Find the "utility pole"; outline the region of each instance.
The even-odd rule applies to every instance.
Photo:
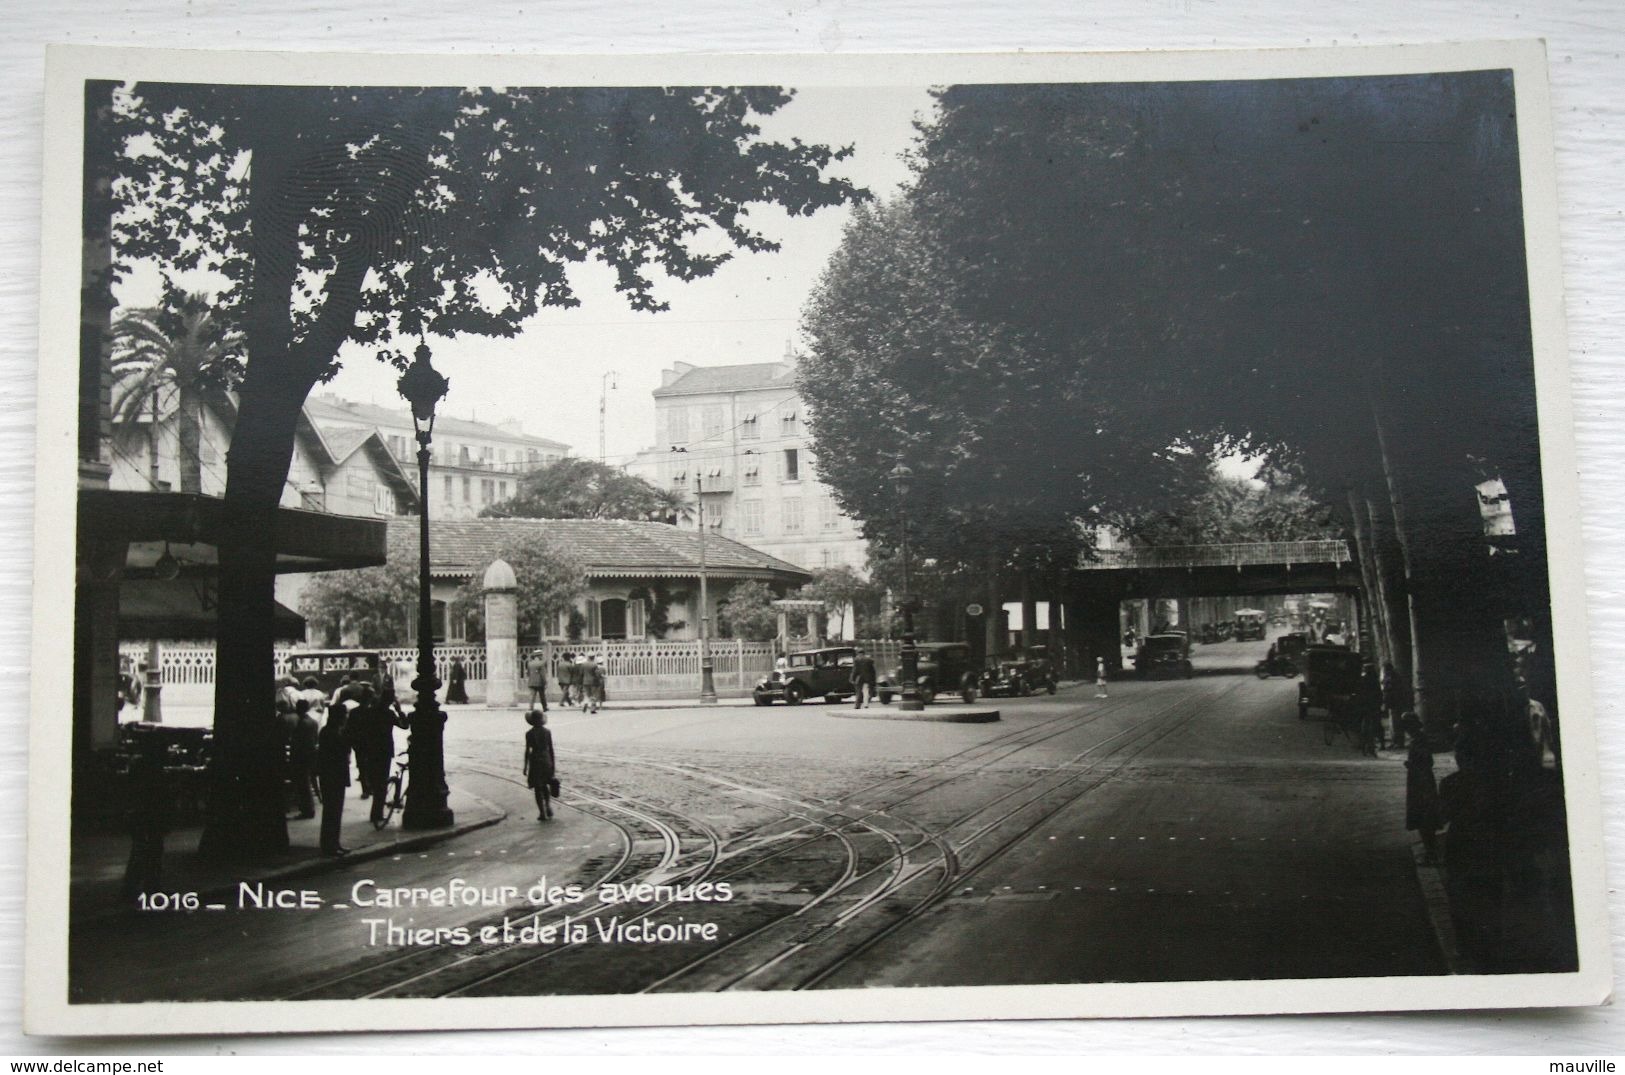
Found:
[[[708,579],[706,552],[706,526],[703,495],[703,479],[700,464],[696,463],[695,478],[700,590],[699,605],[699,633],[701,668],[701,688],[699,700],[701,704],[716,704],[717,698],[714,683],[714,667],[709,645],[709,622]],[[671,452],[687,454],[687,447],[673,446]]]
[[[602,465],[607,462],[606,443],[606,425],[607,391],[617,389],[616,378],[616,371],[610,370],[602,374],[599,414],[599,460]]]

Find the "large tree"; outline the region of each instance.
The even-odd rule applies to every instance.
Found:
[[[513,497],[486,508],[481,515],[490,518],[524,518],[666,520],[670,510],[669,494],[643,479],[612,466],[590,459],[568,457],[527,472],[520,477]]]
[[[1514,102],[1507,71],[1419,76],[1154,84],[959,86],[944,89],[913,153],[915,181],[896,202],[855,221],[807,315],[814,360],[802,368],[824,469],[843,497],[886,510],[886,473],[899,458],[916,470],[913,515],[922,544],[935,542],[933,517],[980,542],[988,531],[963,526],[977,496],[1004,504],[994,520],[1023,524],[990,531],[1001,548],[1031,532],[1046,545],[1057,521],[1044,504],[1085,517],[1172,510],[1188,483],[1181,462],[1241,449],[1302,464],[1311,495],[1340,509],[1370,574],[1393,575],[1431,631],[1438,669],[1463,687],[1499,676],[1506,644],[1495,635],[1515,593],[1538,621],[1545,608],[1544,544]],[[1473,484],[1501,475],[1516,504],[1529,505],[1516,570],[1490,580]]]
[[[273,767],[257,756],[248,725],[271,696],[275,511],[290,463],[300,407],[313,385],[333,375],[345,343],[386,347],[379,357],[404,366],[402,339],[470,333],[513,336],[541,306],[576,304],[568,268],[593,257],[606,264],[633,310],[660,311],[654,274],[688,281],[712,273],[735,249],[770,250],[775,244],[748,223],[748,207],[764,203],[803,215],[861,194],[826,169],[846,151],[762,139],[753,117],[777,111],[791,96],[778,88],[360,88],[141,83],[118,90],[114,246],[122,263],[154,262],[167,274],[208,269],[228,281],[217,300],[245,329],[249,357],[228,465],[219,595],[232,617],[223,618],[218,642],[215,785],[202,851],[263,856],[287,845]]]

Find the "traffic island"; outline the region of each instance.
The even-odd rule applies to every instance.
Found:
[[[995,709],[949,706],[929,706],[919,711],[903,711],[890,706],[873,707],[862,709],[846,708],[831,710],[829,715],[850,719],[917,721],[948,723],[988,723],[1001,721],[1000,711]]]

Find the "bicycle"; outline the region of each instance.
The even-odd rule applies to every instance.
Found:
[[[381,815],[371,818],[375,830],[380,830],[387,826],[395,813],[403,808],[407,773],[409,765],[407,751],[401,751],[394,759],[394,769],[382,792],[381,807]]]

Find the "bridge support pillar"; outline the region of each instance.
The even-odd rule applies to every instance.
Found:
[[[1108,676],[1119,674],[1123,671],[1119,596],[1115,593],[1086,590],[1067,604],[1066,617],[1068,631],[1078,648],[1084,669],[1095,669],[1097,659],[1103,661]]]

